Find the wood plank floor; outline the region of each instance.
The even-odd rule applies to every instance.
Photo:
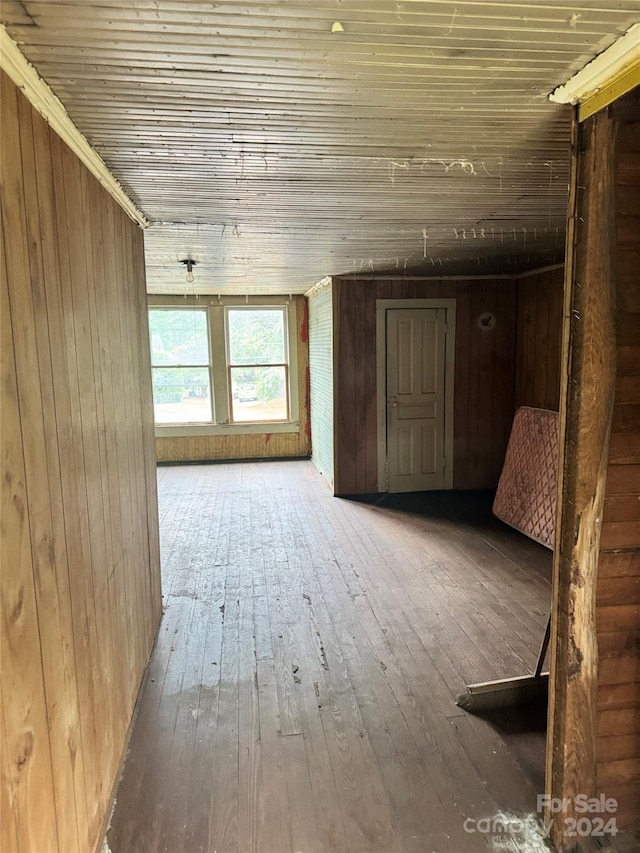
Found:
[[[487,835],[464,832],[464,819],[535,811],[535,794],[543,789],[544,731],[524,715],[511,713],[491,722],[465,714],[453,702],[465,683],[526,673],[533,668],[550,603],[551,553],[491,518],[486,495],[431,495],[389,498],[381,505],[333,498],[310,461],[168,467],[159,469],[160,504],[165,610],[107,839],[111,853],[237,853],[352,851],[464,853],[487,850]]]

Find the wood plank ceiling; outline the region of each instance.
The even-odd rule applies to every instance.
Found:
[[[41,2],[2,0],[1,19],[28,58],[60,98],[73,119],[152,223],[146,234],[149,292],[298,293],[328,274],[395,272],[445,274],[519,271],[554,262],[562,258],[568,176],[569,108],[551,104],[546,96],[640,18],[640,0],[533,3],[393,0],[292,0],[288,2],[190,2],[186,0],[72,0]],[[194,285],[187,285],[180,259],[190,254],[198,261]]]

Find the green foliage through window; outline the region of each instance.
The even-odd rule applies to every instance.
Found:
[[[285,341],[284,314],[283,310],[229,309],[228,314],[229,342],[230,365],[257,364],[283,364],[285,360]]]
[[[226,408],[225,398],[229,401],[230,421],[238,423],[285,421],[289,420],[288,377],[288,352],[286,308],[230,308],[225,310],[224,331],[228,356],[227,377],[229,387],[213,388],[209,322],[211,318],[219,335],[223,333],[223,313],[209,315],[208,307],[149,308],[149,322],[154,403],[156,424],[214,423],[213,400],[217,400],[217,408]]]
[[[229,369],[232,393],[232,418],[236,423],[261,419],[265,421],[286,420],[288,416],[286,339],[285,334],[285,312],[281,309],[238,308],[227,310]],[[257,401],[252,405],[248,404],[251,399]]]
[[[153,389],[156,423],[177,423],[210,422],[212,418],[207,314],[206,309],[150,309],[149,314]]]

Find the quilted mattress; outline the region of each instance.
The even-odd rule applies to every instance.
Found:
[[[557,412],[521,406],[515,415],[505,460],[493,506],[493,512],[501,520],[540,543],[553,549],[555,537],[556,492],[558,475],[559,417]]]

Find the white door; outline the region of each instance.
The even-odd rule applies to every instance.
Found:
[[[392,493],[441,489],[445,488],[445,428],[446,334],[446,308],[419,309],[391,309],[386,311],[387,353],[387,434],[388,491]]]

